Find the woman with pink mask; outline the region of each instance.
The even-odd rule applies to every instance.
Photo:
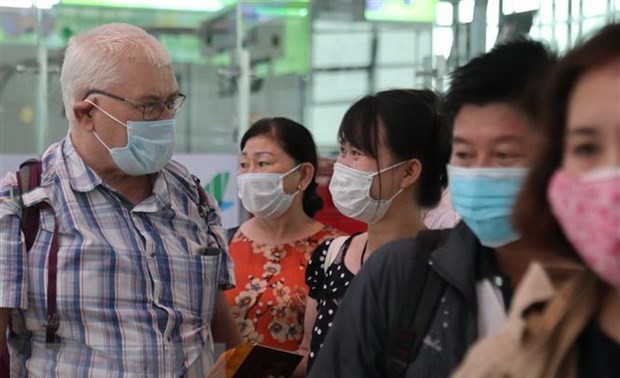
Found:
[[[537,164],[529,176],[516,207],[516,226],[533,248],[556,251],[558,257],[553,261],[547,259],[531,266],[515,297],[508,322],[499,333],[480,342],[471,349],[467,358],[455,377],[617,377],[620,371],[620,24],[612,24],[605,27],[590,39],[572,50],[563,58],[550,79],[547,95],[545,143]]]

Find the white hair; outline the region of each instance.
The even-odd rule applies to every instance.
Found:
[[[73,107],[76,102],[81,101],[88,91],[95,89],[104,90],[123,79],[123,63],[128,61],[145,63],[157,68],[171,67],[171,63],[169,54],[165,47],[155,38],[140,28],[132,25],[119,23],[112,23],[103,25],[71,38],[66,50],[60,79],[66,115],[71,125],[75,122]]]

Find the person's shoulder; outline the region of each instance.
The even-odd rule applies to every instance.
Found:
[[[381,286],[388,285],[405,280],[410,274],[414,261],[414,257],[416,241],[415,237],[409,237],[389,242],[381,247],[371,255],[369,259],[365,262],[359,275],[363,279],[378,282],[383,282]]]
[[[451,235],[452,229],[445,229],[441,230],[423,231],[426,234],[421,237],[427,237],[433,232],[437,239],[431,243],[420,243],[420,237],[421,233],[415,236],[394,240],[387,243],[382,246],[376,251],[372,255],[364,265],[366,270],[371,271],[367,274],[379,275],[391,275],[397,280],[401,280],[408,276],[411,272],[413,265],[420,261],[421,258],[428,255],[441,247]],[[426,251],[419,250],[421,246],[428,246],[430,249]]]
[[[311,259],[317,256],[320,258],[320,256],[325,256],[332,243],[334,243],[335,239],[340,236],[327,236],[320,238],[316,241],[318,242],[316,248],[315,247],[311,254]]]
[[[68,148],[74,148],[70,143],[67,147],[69,137],[64,139],[49,146],[48,148],[41,157],[42,167],[42,185],[51,182],[55,176],[63,176],[59,172],[59,165],[65,164],[65,158],[63,152]],[[77,150],[73,152],[77,155]]]
[[[17,187],[17,173],[20,169],[20,165],[30,159],[36,159],[41,161],[41,169],[42,173],[41,180],[41,185],[49,183],[56,174],[56,167],[58,159],[62,157],[62,150],[63,146],[62,141],[51,144],[41,156],[36,156],[34,155],[30,157],[24,156],[23,160],[17,162],[14,167],[7,167],[10,169],[0,180],[0,196],[3,197],[9,195],[12,187]]]
[[[164,173],[172,177],[173,179],[181,181],[187,181],[192,180],[192,176],[186,166],[175,160],[171,159],[162,169]]]
[[[402,262],[411,260],[412,254],[415,253],[416,241],[416,237],[408,237],[391,241],[380,247],[371,257],[373,259],[379,261],[384,264],[398,264]]]
[[[14,171],[9,171],[9,172],[5,174],[5,176],[0,179],[0,196],[2,197],[9,196],[11,188],[16,186],[17,184],[16,172]]]
[[[320,241],[322,242],[326,240],[334,239],[341,236],[346,236],[348,235],[344,232],[330,225],[329,225],[322,223],[322,228],[318,231],[316,235],[319,236]]]
[[[195,180],[194,177],[184,165],[175,160],[171,159],[164,167],[161,172],[167,183],[170,189],[172,189],[171,194],[179,195],[183,197],[188,196],[196,201],[198,200],[198,184]],[[207,192],[207,200],[212,200],[210,197]]]

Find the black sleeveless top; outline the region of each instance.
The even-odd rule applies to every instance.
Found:
[[[344,258],[352,239],[360,233],[356,233],[348,237],[326,272],[324,266],[328,249],[333,240],[326,241],[317,247],[308,263],[306,273],[306,283],[309,287],[309,296],[317,301],[317,317],[313,326],[311,343],[308,361],[308,370],[310,370],[312,364],[322,346],[324,340],[331,326],[339,305],[351,282],[355,276],[344,264]]]

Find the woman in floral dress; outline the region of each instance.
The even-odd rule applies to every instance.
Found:
[[[228,303],[244,340],[296,352],[303,337],[305,304],[308,290],[304,280],[306,266],[313,250],[325,240],[331,239],[342,234],[336,229],[316,221],[312,217],[322,206],[322,202],[316,191],[315,177],[317,166],[316,146],[309,131],[304,126],[285,118],[271,118],[258,120],[244,135],[240,145],[241,153],[237,179],[240,199],[244,207],[254,216],[241,225],[230,242],[230,251],[235,263],[236,288],[226,292]]]

